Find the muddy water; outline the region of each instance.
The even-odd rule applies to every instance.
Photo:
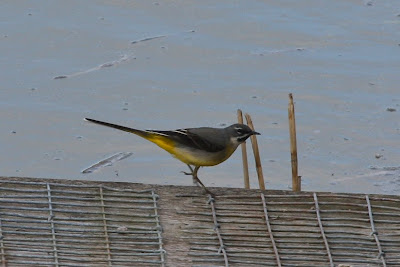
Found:
[[[303,190],[400,194],[400,75],[400,1],[310,1],[168,1],[2,1],[0,11],[1,86],[0,91],[0,176],[26,176],[189,185],[192,180],[180,173],[186,166],[155,146],[135,136],[87,123],[81,119],[88,117],[139,128],[166,129],[202,126],[221,127],[235,122],[238,107],[251,114],[257,130],[263,134],[258,138],[267,188],[287,189],[291,180],[287,111],[288,93],[292,92],[295,98],[299,153],[299,172],[303,177]],[[200,169],[200,177],[207,186],[243,187],[240,152],[217,167]],[[89,166],[119,152],[133,152],[132,156],[89,174],[80,173]],[[257,187],[255,171],[251,168],[251,187]]]

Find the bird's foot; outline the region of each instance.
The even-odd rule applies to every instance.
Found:
[[[198,167],[195,173],[195,171],[192,167],[191,165],[187,164],[187,165],[190,170],[190,172],[181,171],[181,173],[185,174],[186,175],[192,175],[193,177],[197,175],[197,173]]]
[[[199,180],[200,181],[195,175],[193,172],[189,172],[181,171],[182,174],[183,172],[183,174],[192,176],[193,184],[199,184]]]
[[[214,195],[211,191],[207,189],[197,176],[195,177],[193,177],[193,181],[199,185],[203,189],[205,193],[211,195],[213,198],[214,196]]]

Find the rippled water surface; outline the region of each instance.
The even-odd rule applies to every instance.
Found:
[[[0,175],[139,182],[148,183],[190,185],[192,179],[180,173],[186,166],[152,144],[135,136],[90,124],[81,119],[88,117],[144,129],[170,129],[201,126],[221,127],[235,122],[238,107],[251,114],[257,130],[263,134],[258,139],[267,188],[287,189],[291,182],[289,143],[287,115],[288,93],[292,92],[295,98],[300,170],[304,190],[400,194],[400,30],[400,1],[287,1],[1,1],[0,6],[0,80]],[[243,187],[241,155],[239,150],[229,160],[218,166],[199,170],[202,181],[209,186]],[[89,174],[80,173],[87,167],[119,152],[133,152],[132,156]],[[254,163],[250,158],[252,187],[257,187]]]

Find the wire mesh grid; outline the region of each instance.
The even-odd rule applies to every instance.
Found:
[[[153,190],[136,191],[127,189],[118,189],[97,185],[78,185],[38,182],[0,181],[0,249],[2,266],[89,266],[164,266],[164,253],[161,235],[161,229],[157,207],[157,201],[158,197]]]
[[[190,246],[189,253],[193,266],[337,266],[344,264],[343,266],[400,266],[400,198],[395,196],[391,197],[324,193],[281,194],[274,192],[275,194],[227,195],[205,200],[204,197],[188,197],[183,195],[185,208],[177,212],[186,216],[183,234],[189,241]]]

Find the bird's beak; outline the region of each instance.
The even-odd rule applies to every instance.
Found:
[[[254,132],[253,130],[252,135],[259,135],[261,134],[255,131]]]

